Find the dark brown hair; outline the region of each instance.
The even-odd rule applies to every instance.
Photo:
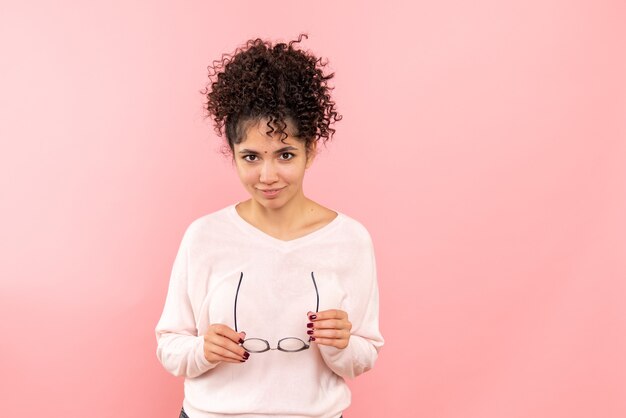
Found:
[[[214,61],[212,66],[208,66],[210,82],[202,93],[207,99],[205,106],[207,116],[214,119],[216,133],[221,136],[225,133],[230,150],[243,140],[247,127],[254,123],[267,118],[268,135],[275,131],[281,135],[281,141],[286,138],[286,120],[292,122],[295,136],[304,141],[308,150],[312,143],[321,139],[324,143],[332,137],[335,131],[331,126],[334,122],[343,119],[335,110],[335,102],[331,99],[330,92],[333,88],[327,85],[327,81],[333,77],[334,73],[324,74],[323,69],[328,64],[310,53],[295,48],[294,44],[300,43],[307,35],[303,33],[295,40],[288,43],[278,43],[274,45],[259,38],[249,40],[242,48],[237,48],[233,54],[223,54],[221,60]]]

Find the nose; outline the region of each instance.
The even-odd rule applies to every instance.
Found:
[[[266,184],[270,184],[274,183],[278,181],[278,176],[277,171],[272,161],[265,161],[261,167],[260,178],[260,182]]]

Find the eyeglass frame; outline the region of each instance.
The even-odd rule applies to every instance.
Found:
[[[277,350],[290,353],[299,352],[310,348],[310,344],[301,339],[297,337],[286,337],[279,340],[276,348],[271,348],[268,341],[260,338],[250,338],[243,341],[242,347],[245,341],[252,340],[256,340],[261,341],[265,343],[267,348],[263,350],[259,351],[245,350],[255,353],[261,353],[266,352],[272,350]],[[303,347],[297,350],[286,350],[280,347],[281,342],[288,339],[296,339],[302,342],[304,345]],[[238,296],[243,277],[243,272],[241,272],[236,292],[234,306],[234,319],[235,331],[238,332],[237,319],[237,306]],[[319,312],[319,293],[314,274],[314,272],[311,272],[311,276],[314,286],[316,293],[316,308],[315,312]]]

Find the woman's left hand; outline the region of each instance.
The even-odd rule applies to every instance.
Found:
[[[348,319],[348,315],[345,311],[337,309],[333,309],[319,312],[308,312],[309,323],[307,325],[308,328],[307,333],[312,337],[310,340],[318,344],[332,346],[341,349],[347,348],[350,339],[352,324]]]

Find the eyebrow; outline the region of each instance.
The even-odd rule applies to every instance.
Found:
[[[298,148],[291,146],[287,146],[274,151],[274,154],[280,154],[284,152],[291,151],[298,151]],[[254,150],[248,149],[243,149],[239,151],[239,154],[250,154],[259,155],[260,153]]]

